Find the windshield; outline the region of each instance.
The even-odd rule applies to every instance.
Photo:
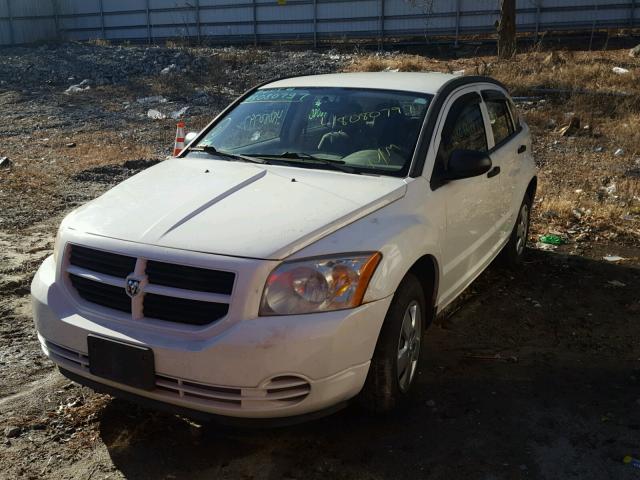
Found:
[[[245,99],[216,124],[198,144],[197,148],[224,153],[262,158],[268,163],[281,163],[314,168],[338,167],[352,173],[370,173],[386,175],[403,176],[407,174],[423,120],[432,96],[424,94],[368,89],[334,88],[275,88],[257,90]]]

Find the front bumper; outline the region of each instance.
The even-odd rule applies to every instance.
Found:
[[[179,407],[225,416],[259,418],[297,416],[331,407],[357,395],[364,384],[379,332],[391,300],[390,296],[351,310],[304,315],[239,319],[223,331],[213,331],[210,337],[189,337],[172,334],[163,329],[138,328],[134,323],[111,322],[102,315],[93,315],[79,311],[63,286],[56,281],[54,260],[50,257],[41,266],[32,282],[32,298],[35,323],[44,352],[61,368],[90,380],[118,390]],[[156,370],[156,388],[150,391],[137,389],[94,376],[89,371],[87,339],[91,334],[153,348]]]

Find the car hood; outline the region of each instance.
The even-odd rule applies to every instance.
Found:
[[[183,158],[164,161],[127,180],[77,210],[65,221],[65,225],[81,232],[113,238],[174,248],[225,255],[266,259],[281,259],[344,226],[402,197],[407,189],[404,179],[392,177],[347,174],[333,171],[261,165],[220,160]]]

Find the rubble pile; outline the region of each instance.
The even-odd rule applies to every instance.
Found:
[[[37,48],[29,47],[15,48],[3,56],[3,67],[0,71],[0,88],[12,88],[18,83],[22,89],[40,89],[46,86],[61,87],[71,93],[79,93],[92,86],[125,84],[136,77],[170,76],[184,74],[206,74],[213,68],[216,72],[234,75],[230,80],[243,80],[248,77],[272,78],[300,74],[324,73],[335,71],[348,56],[327,52],[300,51],[296,52],[251,49],[225,48],[170,48],[158,46],[100,46],[87,43],[48,44]]]

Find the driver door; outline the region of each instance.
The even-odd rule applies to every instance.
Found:
[[[431,183],[437,188],[439,196],[444,199],[445,209],[445,240],[442,247],[443,267],[443,276],[441,286],[441,304],[445,305],[459,294],[484,268],[491,261],[499,246],[499,234],[498,227],[501,216],[500,178],[499,171],[494,163],[488,173],[474,177],[439,183],[437,179],[447,171],[448,158],[453,150],[472,150],[486,152],[492,139],[488,136],[486,110],[478,91],[466,89],[461,93],[453,94],[444,108],[445,113],[440,128],[440,141],[437,151]]]

